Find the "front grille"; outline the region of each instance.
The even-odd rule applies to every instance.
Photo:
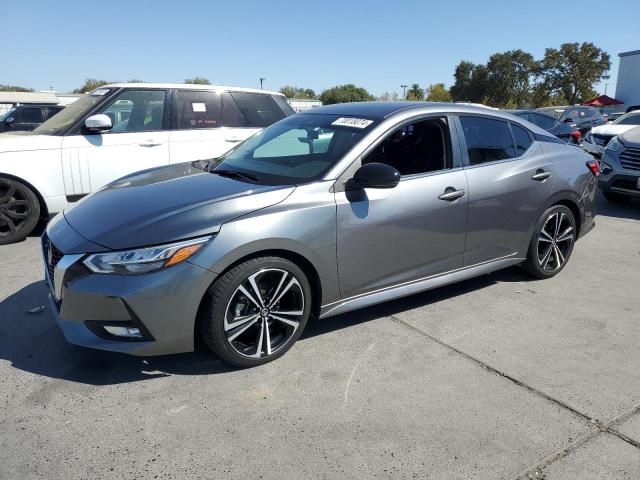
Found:
[[[611,186],[614,188],[637,191],[638,189],[638,182],[637,178],[622,178],[614,181]]]
[[[592,137],[597,145],[605,147],[613,137],[613,135],[592,134]]]
[[[63,252],[53,245],[49,238],[45,235],[43,241],[43,245],[44,257],[46,266],[51,284],[53,285],[55,268],[57,264],[63,256]]]
[[[626,147],[619,155],[620,162],[623,168],[630,170],[640,171],[640,148]]]

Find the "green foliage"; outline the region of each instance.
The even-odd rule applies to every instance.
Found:
[[[210,80],[204,77],[202,77],[197,76],[193,78],[189,78],[185,79],[184,83],[186,84],[207,85],[211,85]]]
[[[293,99],[317,99],[317,95],[313,89],[306,89],[293,86],[286,85],[280,88],[280,92],[288,98]]]
[[[400,95],[396,92],[386,92],[379,96],[378,99],[380,101],[396,101],[400,100]]]
[[[11,85],[8,85],[0,84],[0,91],[13,92],[33,92],[34,90],[30,88],[23,87]]]
[[[416,82],[416,84],[412,84],[406,93],[406,100],[419,101],[420,101],[424,100],[424,96],[425,92]]]
[[[376,99],[365,89],[351,84],[347,84],[330,88],[322,92],[319,98],[325,106],[326,105],[340,103],[353,102],[368,101]]]
[[[443,83],[437,83],[428,86],[426,90],[427,90],[427,95],[426,100],[436,102],[451,102],[451,96],[449,91]]]
[[[78,89],[73,90],[73,93],[86,93],[91,91],[99,87],[111,83],[104,80],[100,80],[88,78],[81,87],[77,88]]]
[[[544,57],[540,64],[540,69],[544,78],[544,84],[551,95],[562,95],[569,104],[581,103],[598,95],[592,87],[605,76],[611,65],[610,57],[608,53],[600,49],[590,42],[586,42],[581,44],[575,43],[562,44],[559,50],[551,48],[546,49]]]
[[[537,62],[531,54],[520,50],[516,50],[493,54],[486,65],[463,61],[459,63],[454,72],[455,83],[449,90],[454,101],[468,101],[476,103],[482,103],[501,108],[508,108],[581,103],[598,95],[592,87],[605,76],[611,64],[609,55],[591,43],[562,44],[559,50],[551,48],[546,49],[544,58]]]

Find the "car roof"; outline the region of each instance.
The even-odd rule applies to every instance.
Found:
[[[489,107],[459,103],[437,102],[421,102],[399,101],[395,102],[381,101],[374,101],[372,102],[359,102],[335,104],[318,107],[304,112],[306,114],[329,114],[340,115],[363,116],[382,118],[387,118],[399,113],[411,110],[424,110],[425,113],[442,111],[464,113],[464,112],[485,114],[490,113],[499,115],[500,111]]]
[[[181,83],[111,83],[97,88],[137,88],[160,89],[177,89],[200,90],[216,90],[236,92],[255,93],[259,94],[284,96],[282,93],[278,92],[256,89],[240,87],[217,85],[184,84]]]

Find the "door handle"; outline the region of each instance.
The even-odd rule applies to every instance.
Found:
[[[240,138],[230,137],[232,138],[226,138],[225,141],[228,142],[233,143],[237,143],[243,140]]]
[[[539,169],[531,178],[534,180],[541,182],[545,181],[547,179],[552,176],[552,173],[550,172]]]
[[[456,190],[452,187],[448,187],[443,191],[445,192],[437,197],[441,200],[448,201],[452,202],[465,195],[465,191],[463,190]]]
[[[153,147],[161,145],[160,143],[155,143],[151,141],[146,141],[148,142],[140,143],[139,146],[144,147]]]

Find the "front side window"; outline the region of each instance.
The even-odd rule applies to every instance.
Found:
[[[177,128],[182,130],[185,129],[200,129],[217,128],[222,126],[222,108],[220,96],[217,92],[211,91],[184,91],[178,90],[177,95]]]
[[[470,165],[476,165],[494,161],[509,159],[515,157],[515,149],[508,123],[500,120],[496,120],[482,117],[461,116],[460,120],[467,146],[469,161]]]
[[[386,138],[370,153],[363,160],[363,164],[376,162],[392,166],[403,176],[438,171],[447,168],[451,165],[449,131],[445,117],[420,121],[401,127],[393,132]]]
[[[263,128],[272,124],[288,116],[288,112],[285,112],[281,106],[276,102],[272,96],[263,94],[240,92],[231,92],[231,95],[235,101],[240,112],[247,127]]]
[[[379,120],[371,118],[345,118],[338,115],[318,114],[296,114],[266,128],[223,156],[214,171],[238,173],[254,178],[256,183],[275,185],[287,185],[312,182],[319,179],[328,171],[376,125]]]
[[[105,107],[98,112],[106,115],[110,117],[113,125],[111,132],[131,132],[153,131],[162,129],[166,92],[163,90],[124,90],[107,103]]]
[[[550,130],[557,127],[559,124],[559,122],[553,118],[549,116],[540,114],[531,113],[529,116],[529,120],[536,125],[546,130]]]
[[[17,110],[15,115],[16,121],[22,123],[40,123],[43,121],[42,110],[40,107],[24,107]]]

